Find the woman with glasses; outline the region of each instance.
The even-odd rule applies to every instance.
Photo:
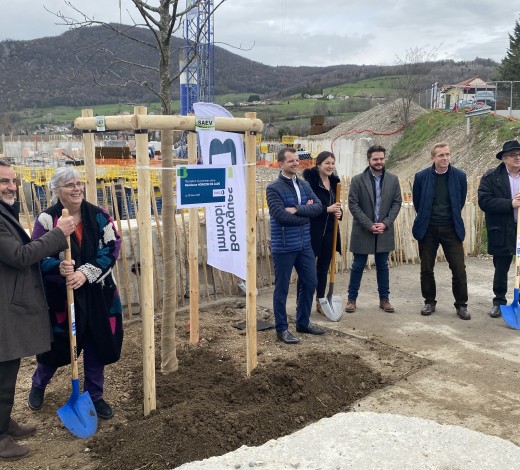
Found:
[[[120,251],[121,239],[107,211],[84,200],[84,185],[80,180],[80,174],[75,168],[63,167],[56,170],[49,184],[55,203],[40,214],[35,222],[32,238],[36,240],[55,227],[63,209],[68,209],[70,216],[74,217],[75,230],[70,239],[72,262],[65,261],[63,252],[44,259],[41,263],[54,339],[51,350],[37,356],[37,367],[33,375],[28,404],[31,409],[38,410],[43,406],[45,389],[59,367],[70,363],[66,286],[74,289],[74,299],[78,354],[83,350],[84,370],[84,387],[91,397],[99,418],[106,419],[113,417],[112,407],[103,399],[105,365],[116,362],[120,356],[123,336],[121,303],[112,272]]]

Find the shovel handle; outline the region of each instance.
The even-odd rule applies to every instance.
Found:
[[[332,244],[332,253],[330,269],[330,283],[333,284],[335,275],[335,259],[337,243],[338,223],[338,218],[334,215],[333,239]],[[336,203],[340,202],[341,192],[341,183],[338,182],[336,189]]]
[[[72,372],[72,379],[75,380],[79,378],[78,369],[77,353],[76,332],[75,312],[74,301],[74,294],[73,289],[68,286],[66,287],[67,299],[68,315],[69,333],[70,349]],[[70,236],[66,236],[68,248],[65,251],[65,260],[70,262],[72,258],[70,244]],[[62,211],[62,217],[69,217],[69,211],[64,208]]]

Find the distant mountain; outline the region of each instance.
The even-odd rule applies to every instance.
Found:
[[[145,45],[133,42],[101,26],[68,31],[59,36],[26,41],[7,40],[0,42],[0,114],[27,108],[63,105],[78,106],[120,102],[138,102],[159,101],[147,88],[131,84],[123,87],[124,79],[131,73],[142,82],[150,83],[157,87],[158,74],[148,69],[131,69],[122,64],[108,69],[113,53],[131,62],[138,62],[153,67],[157,67],[158,59],[156,51]],[[220,95],[235,92],[255,93],[264,96],[286,96],[297,93],[314,93],[323,88],[398,73],[396,66],[359,65],[341,65],[325,67],[302,66],[298,67],[272,67],[239,56],[215,46],[215,93]],[[477,59],[471,62],[440,61],[435,63],[430,83],[453,83],[477,75],[486,81],[492,78],[498,64],[489,59]],[[106,70],[109,78],[120,81],[121,86],[100,87],[94,82],[93,75]],[[97,44],[112,52],[99,51],[91,59],[87,68],[81,68],[80,61],[87,57],[86,45]],[[178,71],[178,51],[185,44],[182,39],[172,38],[172,71]],[[147,28],[135,28],[134,35],[147,42],[154,42],[151,33]],[[178,98],[179,87],[177,82],[172,85],[173,98]]]

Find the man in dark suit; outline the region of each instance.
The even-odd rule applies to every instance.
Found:
[[[384,312],[394,312],[394,308],[389,301],[389,269],[388,264],[389,252],[395,250],[394,229],[394,222],[401,208],[402,198],[398,178],[385,170],[385,161],[386,151],[384,147],[375,144],[367,150],[368,167],[361,173],[352,178],[348,199],[349,209],[353,218],[353,223],[350,244],[350,250],[354,256],[348,290],[348,299],[345,311],[350,313],[355,311],[357,307],[357,299],[363,273],[369,254],[373,254],[375,259],[380,307]]]
[[[421,310],[421,315],[427,316],[436,311],[436,286],[434,274],[435,262],[439,245],[442,247],[452,273],[452,289],[455,300],[454,304],[458,317],[463,320],[471,320],[467,307],[468,295],[466,271],[463,244],[465,233],[464,223],[461,215],[465,202],[467,191],[467,179],[465,173],[451,165],[451,153],[447,143],[439,143],[434,145],[431,151],[432,166],[416,173],[413,186],[413,202],[416,214],[412,230],[414,238],[418,240],[421,263],[421,271],[420,275],[422,295],[425,303]]]
[[[74,231],[74,222],[72,217],[60,218],[57,227],[38,240],[32,241],[18,221],[18,208],[15,199],[17,189],[15,173],[7,162],[0,160],[0,297],[2,304],[0,311],[0,460],[16,460],[27,456],[30,450],[27,446],[17,444],[14,440],[27,438],[36,431],[35,427],[16,423],[11,417],[11,413],[14,401],[16,381],[21,358],[44,352],[50,349],[51,335],[50,323],[40,271],[39,261],[48,256],[54,254],[67,248],[66,237]]]
[[[493,318],[501,317],[500,305],[506,305],[507,278],[512,259],[516,252],[516,225],[518,221],[518,210],[520,203],[519,183],[520,179],[520,143],[516,140],[504,142],[502,151],[498,152],[495,157],[502,161],[497,167],[486,172],[481,179],[478,191],[478,200],[479,206],[485,214],[488,245],[488,254],[493,255],[494,272],[493,287],[494,297],[489,315]]]

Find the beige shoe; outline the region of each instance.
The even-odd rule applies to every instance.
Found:
[[[325,314],[321,305],[319,301],[317,301],[316,305],[316,309],[318,313],[324,316],[325,316]]]
[[[348,299],[347,304],[344,312],[351,313],[355,312],[356,308],[356,301],[351,299]]]
[[[388,299],[381,299],[380,302],[379,307],[385,311],[390,313],[395,311],[394,307],[391,305]]]
[[[5,435],[6,436],[0,439],[0,461],[12,461],[21,459],[29,455],[30,451],[28,447],[19,444],[13,441],[9,436]]]

